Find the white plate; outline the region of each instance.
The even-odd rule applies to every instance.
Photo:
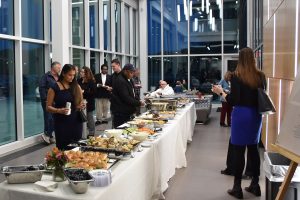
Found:
[[[151,147],[152,145],[152,143],[150,142],[145,141],[141,143],[141,146],[147,148]]]

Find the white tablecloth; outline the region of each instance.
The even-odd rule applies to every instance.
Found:
[[[0,200],[47,200],[70,199],[79,199],[84,200],[88,199],[95,200],[137,200],[160,199],[164,198],[163,193],[168,187],[168,181],[175,173],[175,169],[185,167],[187,165],[185,153],[186,152],[187,142],[192,140],[193,132],[196,119],[196,112],[194,103],[190,103],[184,108],[179,110],[174,120],[170,120],[164,127],[161,136],[153,142],[152,147],[146,148],[141,152],[136,152],[135,157],[125,161],[121,161],[112,169],[113,173],[113,181],[111,185],[103,188],[94,187],[90,186],[86,194],[75,194],[71,189],[66,181],[59,184],[58,188],[53,192],[48,192],[42,191],[31,184],[7,184],[5,181],[0,184]],[[42,180],[51,179],[50,175],[44,175]]]

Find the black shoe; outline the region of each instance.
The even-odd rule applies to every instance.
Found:
[[[238,190],[230,189],[227,191],[228,194],[237,198],[238,199],[243,199],[243,193],[241,189]]]
[[[221,170],[221,174],[232,176],[233,176],[233,174],[230,170],[229,171],[227,167],[225,170]]]
[[[101,122],[104,124],[108,124],[108,121],[105,120]]]
[[[261,190],[259,184],[255,184],[257,185],[250,185],[249,187],[245,187],[245,189],[246,191],[251,193],[258,197],[259,196],[261,196]]]
[[[221,128],[222,127],[226,127],[226,124],[224,123],[220,123]]]
[[[101,123],[102,122],[97,120],[95,123],[95,125],[100,125]]]

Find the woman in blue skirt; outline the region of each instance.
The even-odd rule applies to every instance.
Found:
[[[246,147],[247,147],[251,161],[253,176],[250,186],[245,188],[245,190],[257,196],[261,196],[261,192],[259,184],[260,166],[260,160],[258,146],[262,124],[262,115],[258,113],[257,90],[259,88],[263,88],[266,82],[264,73],[258,70],[255,63],[254,53],[251,48],[243,48],[239,53],[239,58],[236,70],[233,74],[231,81],[231,94],[226,94],[220,86],[214,85],[212,89],[213,92],[225,98],[228,103],[233,106],[231,130],[231,143],[233,144],[234,158],[234,184],[232,189],[228,190],[229,194],[239,199],[243,199],[243,194],[241,186],[241,180],[245,162],[244,156]]]

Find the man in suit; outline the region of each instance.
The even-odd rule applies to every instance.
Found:
[[[130,120],[135,112],[136,111],[136,107],[144,105],[144,102],[136,99],[135,96],[134,88],[130,79],[132,79],[134,75],[135,69],[132,64],[126,64],[118,76],[113,82],[112,98],[111,99],[111,109],[113,116],[113,127],[115,128]]]
[[[112,81],[111,77],[108,73],[108,67],[106,64],[102,64],[101,67],[101,73],[95,75],[96,87],[97,85],[96,93],[95,98],[96,96],[96,125],[98,125],[102,123],[108,123],[107,116],[110,103],[109,99],[110,99],[112,88]]]

